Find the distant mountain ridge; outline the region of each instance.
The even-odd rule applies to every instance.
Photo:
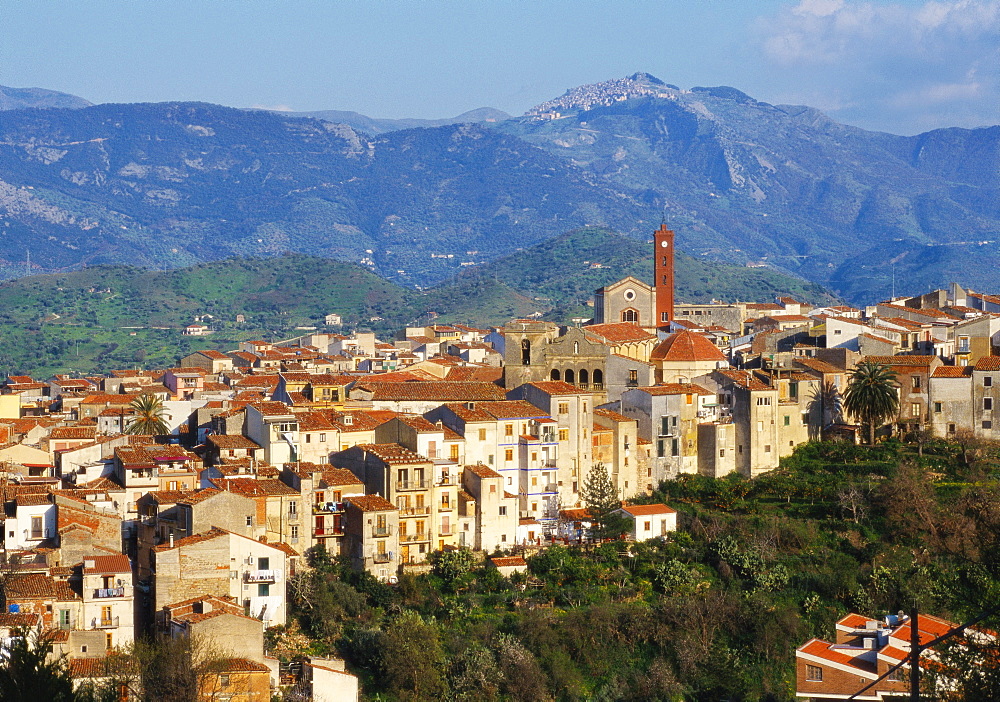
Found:
[[[0,86],[0,111],[34,108],[81,108],[91,106],[92,103],[80,97],[65,93],[38,88],[17,88],[5,86]]]
[[[356,130],[373,136],[393,131],[416,128],[427,128],[457,124],[487,122],[497,122],[510,119],[511,115],[495,108],[483,107],[468,111],[452,118],[434,119],[403,118],[399,119],[374,118],[352,111],[325,110],[300,112],[285,112],[288,116],[307,117],[347,125]]]
[[[866,302],[890,293],[895,265],[897,293],[945,284],[957,269],[974,289],[994,289],[1000,254],[1000,128],[938,130],[910,138],[876,133],[836,123],[812,107],[766,104],[728,86],[682,89],[642,73],[575,89],[523,117],[370,133],[343,123],[198,103],[100,105],[74,110],[11,110],[0,121],[0,275],[22,275],[30,259],[33,272],[67,269],[86,263],[127,263],[171,268],[234,256],[271,256],[291,251],[357,263],[399,284],[425,288],[580,227],[601,226],[644,240],[664,215],[677,234],[680,248],[696,258],[766,266],[825,285],[852,302]]]

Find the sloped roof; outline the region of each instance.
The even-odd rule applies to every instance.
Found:
[[[669,335],[655,347],[650,356],[650,360],[660,360],[670,362],[714,361],[726,361],[726,356],[704,335],[684,330]]]
[[[397,507],[384,498],[378,495],[366,495],[362,496],[356,496],[344,497],[345,501],[349,502],[363,511],[396,511]]]
[[[372,393],[372,399],[376,401],[434,401],[439,402],[505,400],[505,391],[494,383],[474,381],[445,381],[386,382],[368,381],[360,381],[354,386],[354,390],[365,390]]]
[[[116,554],[114,555],[97,555],[85,557],[83,561],[83,571],[85,574],[102,573],[131,573],[131,564],[127,555],[123,554]]]
[[[629,322],[620,322],[618,323],[596,324],[587,326],[583,328],[586,333],[596,335],[613,344],[632,343],[655,340],[656,336],[647,332],[637,325]]]
[[[936,378],[962,378],[971,377],[973,369],[973,366],[939,366],[933,373],[931,377]]]
[[[978,371],[995,371],[1000,370],[1000,356],[984,356],[977,361],[975,368]]]

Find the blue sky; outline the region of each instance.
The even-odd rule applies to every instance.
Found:
[[[809,104],[844,122],[906,135],[942,126],[982,126],[1000,123],[1000,0],[755,0],[620,0],[616,3],[587,0],[198,0],[43,0],[35,2],[0,1],[0,85],[57,89],[100,102],[199,100],[243,107],[262,106],[299,110],[344,109],[379,117],[444,117],[488,105],[516,114],[575,85],[646,71],[680,87],[731,85],[764,102]]]

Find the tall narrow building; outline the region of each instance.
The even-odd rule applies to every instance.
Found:
[[[667,328],[674,317],[674,232],[661,223],[660,227],[654,234],[654,281],[656,316],[656,328]]]

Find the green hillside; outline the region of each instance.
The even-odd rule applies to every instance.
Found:
[[[441,286],[421,291],[401,287],[353,264],[295,253],[267,259],[236,258],[167,271],[154,271],[130,266],[95,266],[69,273],[27,277],[0,284],[0,367],[7,372],[47,376],[55,372],[103,372],[114,368],[171,366],[181,356],[201,348],[232,349],[240,340],[263,337],[277,339],[304,333],[300,327],[322,327],[325,314],[340,313],[348,330],[362,328],[388,335],[408,324],[455,320],[483,326],[500,325],[510,319],[537,313],[558,322],[592,314],[586,306],[596,288],[630,274],[651,280],[652,260],[648,245],[607,230],[591,228],[574,231],[460,275]],[[726,265],[679,255],[677,270],[679,300],[771,300],[777,294],[789,294],[810,302],[832,299],[821,287],[771,271]],[[215,331],[207,337],[182,336],[181,329],[198,318]]]

